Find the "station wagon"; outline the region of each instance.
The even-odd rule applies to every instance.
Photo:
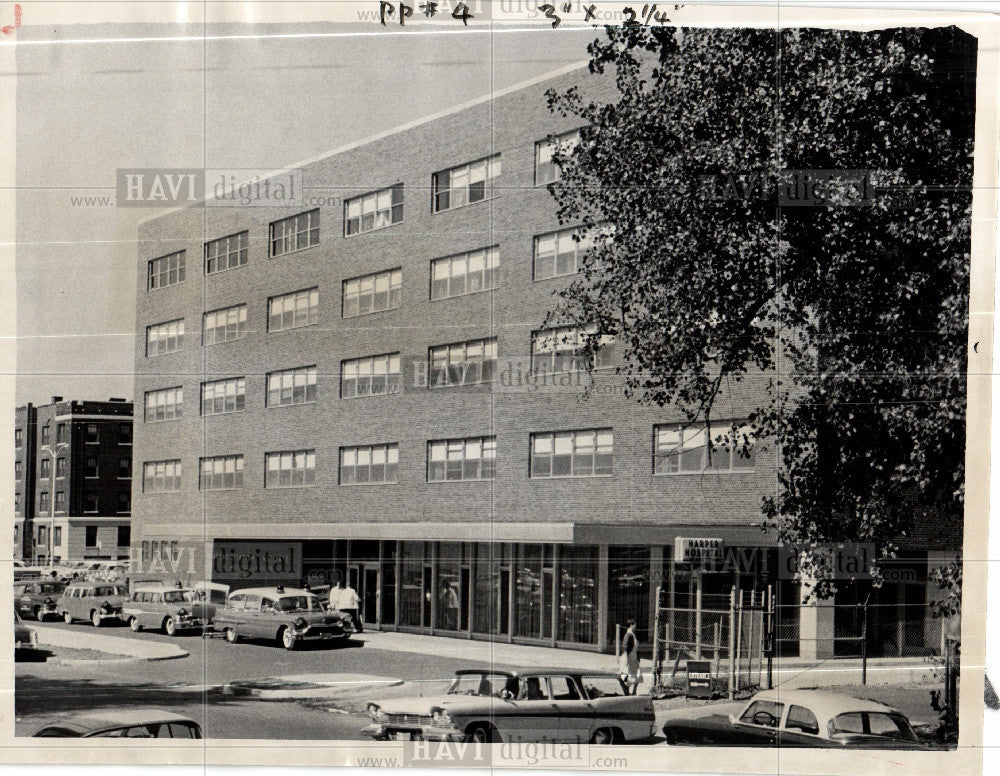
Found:
[[[122,617],[136,633],[144,628],[159,628],[172,637],[182,630],[201,629],[207,626],[215,612],[215,606],[203,603],[195,590],[175,585],[155,584],[143,584],[136,587],[129,598],[122,605]]]
[[[67,624],[77,620],[89,620],[96,628],[108,622],[121,622],[121,611],[127,592],[124,586],[99,582],[78,582],[70,584],[56,602],[57,610]]]

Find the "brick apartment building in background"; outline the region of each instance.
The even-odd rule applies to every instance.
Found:
[[[128,558],[131,540],[132,438],[133,404],[122,398],[105,401],[66,401],[55,395],[50,404],[37,406],[30,403],[15,410],[15,473],[14,556],[30,564],[50,565],[68,561]]]
[[[677,410],[642,405],[621,395],[615,343],[604,346],[586,399],[580,394],[592,377],[580,368],[577,332],[543,329],[556,290],[572,281],[583,246],[573,239],[574,224],[559,225],[547,183],[557,178],[549,138],[571,143],[579,123],[547,111],[544,91],[578,85],[586,96],[610,97],[612,85],[579,69],[568,69],[302,163],[303,203],[284,207],[185,207],[142,224],[138,248],[135,473],[132,559],[150,574],[189,579],[208,577],[233,587],[347,580],[360,592],[367,627],[612,651],[616,625],[634,617],[647,645],[657,586],[677,608],[728,599],[730,589],[776,588],[779,600],[779,646],[783,654],[826,656],[856,649],[857,622],[824,605],[801,605],[798,584],[780,575],[775,535],[762,530],[761,498],[777,486],[772,452],[748,458],[717,451],[708,466],[703,429],[686,428]],[[936,553],[907,547],[912,578],[879,589],[882,654],[922,651],[937,646],[936,624],[906,606],[926,601],[926,570]],[[717,403],[738,427],[762,383],[749,379]],[[709,567],[691,562],[690,547],[710,546],[729,561]],[[697,629],[695,614],[674,628]]]

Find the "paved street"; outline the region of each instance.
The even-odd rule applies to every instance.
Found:
[[[378,641],[380,633],[355,635],[347,646],[306,645],[290,652],[266,642],[230,644],[220,637],[181,636],[174,642],[191,652],[189,657],[171,660],[63,665],[18,661],[15,674],[16,734],[28,735],[47,721],[72,713],[104,708],[155,707],[186,714],[200,721],[208,737],[231,738],[358,739],[368,720],[360,713],[331,713],[326,709],[338,703],[302,704],[290,701],[271,701],[223,694],[220,687],[231,682],[298,674],[366,674],[426,683],[427,692],[446,688],[456,667],[477,667],[487,664],[465,658],[378,649],[364,642]],[[111,627],[99,632],[124,639],[169,640],[162,633],[150,632],[134,633],[126,627]],[[87,634],[95,632],[91,625],[54,626]],[[364,704],[344,703],[344,707],[355,709]]]

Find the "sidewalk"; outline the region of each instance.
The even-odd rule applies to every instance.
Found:
[[[98,662],[117,663],[140,660],[153,661],[187,657],[189,652],[174,644],[146,639],[123,638],[112,635],[105,635],[98,632],[89,633],[39,625],[32,623],[31,628],[36,631],[40,646],[66,647],[82,649],[90,649],[111,654],[125,654],[129,657],[103,661],[85,661],[90,664]]]

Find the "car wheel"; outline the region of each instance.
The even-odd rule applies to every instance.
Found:
[[[171,617],[166,617],[163,623],[163,629],[166,635],[173,637],[177,635],[177,628],[175,620]]]
[[[608,728],[600,728],[592,734],[590,741],[591,744],[604,745],[609,745],[615,742],[615,735],[614,731]]]
[[[676,732],[672,729],[668,727],[664,727],[663,732],[666,739],[666,744],[670,746],[677,746],[679,743],[679,738]]]
[[[500,742],[500,737],[496,730],[492,725],[486,724],[478,724],[468,730],[466,737],[466,741],[477,743],[496,743]]]
[[[224,631],[225,638],[228,643],[233,644],[237,643],[239,639],[239,635],[235,629],[231,628],[226,628]]]
[[[296,643],[296,639],[294,633],[288,627],[282,629],[280,636],[280,644],[287,650],[294,650]]]
[[[68,612],[62,612],[63,621],[68,624],[73,623],[73,616]]]
[[[134,616],[129,619],[129,626],[133,632],[139,632],[143,629],[137,617]]]
[[[98,610],[93,610],[90,614],[90,619],[94,627],[101,627],[102,621]]]

